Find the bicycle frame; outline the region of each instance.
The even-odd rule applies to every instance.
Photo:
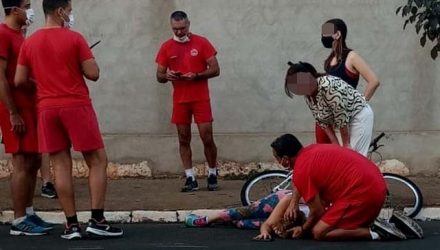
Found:
[[[293,170],[290,170],[288,174],[285,180],[284,180],[279,184],[274,187],[273,186],[272,192],[274,193],[283,190],[291,189],[291,181],[293,174]]]

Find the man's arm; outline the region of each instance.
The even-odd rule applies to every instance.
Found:
[[[9,110],[10,114],[14,114],[18,113],[18,110],[13,100],[9,84],[6,75],[7,66],[7,62],[4,58],[0,58],[0,98],[1,100],[7,108]]]
[[[159,64],[158,65],[156,74],[157,80],[160,83],[166,83],[169,81],[173,81],[178,80],[180,79],[180,75],[177,75],[176,72],[169,70],[168,69],[168,68]]]
[[[207,61],[208,68],[205,71],[198,73],[196,78],[199,79],[208,79],[216,77],[220,75],[220,69],[218,61],[216,57],[217,56],[210,57]]]
[[[206,60],[207,64],[207,68],[205,71],[197,73],[189,72],[185,74],[180,77],[184,80],[193,81],[193,80],[197,80],[208,79],[216,77],[220,75],[220,69],[218,61],[215,55]]]
[[[293,189],[292,198],[289,205],[284,214],[284,221],[292,221],[296,220],[298,215],[299,209],[299,202],[301,198],[301,197],[298,191],[294,186]]]
[[[319,194],[316,194],[312,200],[307,203],[308,206],[310,211],[306,221],[301,227],[295,227],[293,231],[292,238],[299,238],[303,236],[304,232],[311,232],[316,224],[320,219],[321,218],[323,213],[324,213],[324,209],[321,202]]]
[[[86,60],[81,63],[81,68],[84,76],[88,79],[92,81],[96,81],[98,80],[100,75],[100,71],[95,59],[91,58],[91,59]]]
[[[24,133],[25,131],[24,121],[18,112],[18,109],[13,99],[11,92],[10,86],[6,76],[7,62],[4,58],[0,58],[0,99],[4,104],[7,108],[10,114],[11,130],[18,134]]]

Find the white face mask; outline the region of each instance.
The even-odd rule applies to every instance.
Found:
[[[33,9],[27,9],[26,12],[27,19],[26,24],[29,26],[30,25],[34,22],[35,18],[35,14]]]
[[[74,17],[72,13],[71,12],[68,16],[64,10],[63,10],[66,15],[67,15],[69,20],[67,21],[64,17],[63,20],[64,20],[63,27],[71,29],[69,28],[72,28],[74,25]]]
[[[35,18],[35,11],[34,13],[33,9],[24,9],[17,7],[8,7],[3,9],[6,9],[4,10],[8,9],[12,9],[17,8],[25,12],[27,18],[26,23],[27,27],[28,26],[34,22]]]
[[[175,35],[174,34],[173,40],[175,40],[177,42],[182,43],[186,43],[190,41],[190,39],[188,35],[182,36],[183,37],[179,37]]]
[[[69,17],[69,23],[68,21],[67,26],[68,28],[72,28],[74,25],[74,18],[73,14],[70,14]]]

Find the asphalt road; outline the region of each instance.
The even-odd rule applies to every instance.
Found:
[[[5,225],[0,226],[0,250],[42,249],[43,250],[91,250],[114,249],[161,249],[211,249],[248,250],[269,249],[273,250],[300,249],[342,249],[346,250],[355,249],[421,249],[425,250],[434,249],[440,249],[440,221],[435,222],[425,222],[421,224],[425,231],[425,239],[421,240],[411,240],[396,242],[319,242],[311,240],[287,240],[277,239],[272,242],[255,242],[250,239],[255,235],[258,231],[241,230],[233,228],[220,226],[211,228],[186,228],[180,224],[139,224],[121,225],[124,229],[125,234],[122,238],[114,239],[84,239],[76,241],[68,241],[60,238],[59,233],[63,230],[61,226],[57,227],[50,235],[34,237],[14,236],[9,236],[9,226]]]

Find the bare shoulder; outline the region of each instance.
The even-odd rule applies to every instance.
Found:
[[[347,60],[351,61],[355,60],[359,60],[363,58],[355,51],[353,50],[349,52],[347,56]]]

